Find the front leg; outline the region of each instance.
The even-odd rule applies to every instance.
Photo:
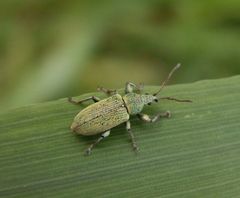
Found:
[[[102,87],[98,87],[98,89],[97,90],[102,92],[109,96],[113,95],[117,93],[117,90],[109,89]]]
[[[163,117],[170,118],[171,116],[171,115],[170,111],[166,111],[165,113],[159,113],[152,118],[151,119],[149,115],[140,113],[141,114],[137,114],[138,118],[146,122],[156,122],[159,118]]]
[[[134,89],[138,91],[140,94],[143,89],[144,85],[142,84],[137,85],[133,83],[129,82],[127,82],[125,86],[125,94],[130,93],[131,93],[135,90]]]
[[[136,142],[134,135],[131,130],[131,128],[130,121],[127,121],[126,123],[126,127],[127,131],[129,134],[132,144],[133,149],[136,153],[139,149]]]

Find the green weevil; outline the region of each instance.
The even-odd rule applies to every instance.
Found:
[[[122,96],[116,92],[118,91],[103,88],[99,88],[99,91],[106,93],[109,97],[102,100],[95,96],[93,96],[77,101],[73,100],[70,96],[68,99],[70,103],[79,104],[86,101],[91,100],[95,103],[88,106],[78,113],[70,127],[72,131],[82,135],[89,136],[98,134],[102,134],[97,140],[86,149],[86,155],[91,154],[92,148],[105,138],[110,135],[110,130],[114,127],[126,122],[126,128],[131,140],[134,151],[138,151],[139,149],[135,140],[135,138],[131,130],[130,122],[129,120],[131,115],[137,115],[138,118],[146,122],[153,122],[157,121],[160,117],[165,117],[169,118],[171,115],[169,111],[163,113],[159,113],[152,118],[151,119],[149,115],[141,113],[145,105],[150,105],[153,101],[157,102],[162,99],[173,100],[179,102],[191,102],[191,100],[182,100],[171,97],[159,97],[158,95],[164,87],[176,69],[180,68],[180,64],[177,64],[172,70],[169,74],[167,78],[162,84],[160,88],[156,93],[152,94],[142,94],[143,87],[127,81],[125,88],[125,94],[126,95]]]

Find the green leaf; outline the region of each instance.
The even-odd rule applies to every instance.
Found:
[[[170,110],[172,114],[171,119],[163,119],[155,123],[143,123],[135,117],[132,118],[132,128],[141,151],[136,156],[133,151],[124,124],[112,129],[111,135],[93,149],[92,155],[87,157],[82,154],[84,150],[97,136],[85,137],[71,133],[69,127],[76,113],[88,104],[77,106],[68,103],[66,99],[61,99],[56,101],[22,107],[0,115],[0,197],[119,197],[205,197],[240,197],[240,76],[223,79],[202,81],[190,84],[169,86],[163,91],[161,95],[187,99],[192,99],[194,103],[176,103],[169,101],[164,101],[146,107],[144,111],[152,115],[160,111]],[[147,92],[151,93],[157,90],[157,87],[146,87]],[[103,97],[102,93],[93,93],[98,96]],[[92,94],[88,94],[76,98],[83,98]]]

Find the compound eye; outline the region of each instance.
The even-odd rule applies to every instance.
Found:
[[[151,103],[148,103],[148,105],[151,105]]]
[[[158,99],[154,99],[155,102],[158,102]]]

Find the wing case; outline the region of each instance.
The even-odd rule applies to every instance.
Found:
[[[75,131],[80,134],[85,135],[92,135],[100,133],[108,130],[116,126],[129,120],[129,115],[125,106],[121,95],[117,94],[115,94],[115,95],[88,106],[77,114],[77,115],[74,119],[73,125],[75,126]]]

